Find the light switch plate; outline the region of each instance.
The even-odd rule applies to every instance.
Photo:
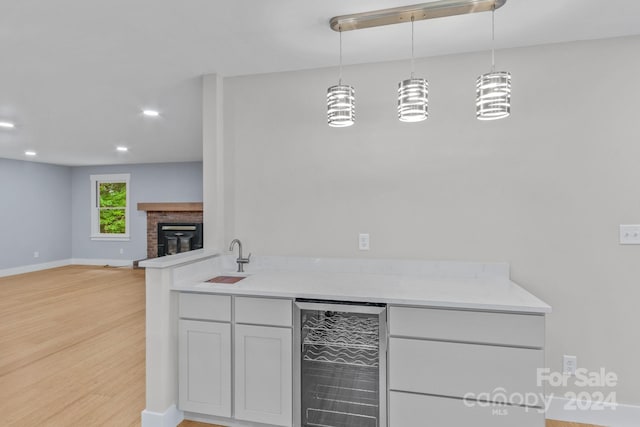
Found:
[[[620,244],[627,245],[640,245],[640,225],[620,225]]]
[[[360,233],[359,236],[359,250],[363,251],[367,251],[370,250],[370,237],[368,233]]]

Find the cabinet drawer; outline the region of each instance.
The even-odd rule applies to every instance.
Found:
[[[545,427],[545,418],[543,413],[536,409],[528,409],[515,406],[494,406],[482,407],[477,405],[467,406],[463,400],[394,392],[390,392],[390,427],[409,427],[426,426],[451,427],[471,426],[476,427]]]
[[[542,350],[429,341],[395,338],[391,338],[389,350],[389,378],[390,390],[403,391],[453,397],[463,397],[468,393],[490,393],[497,388],[504,388],[509,395],[513,393],[542,393],[543,389],[537,385],[537,369],[544,367],[544,354]]]
[[[222,295],[199,294],[193,293],[180,293],[179,300],[179,316],[183,318],[230,322],[231,320],[231,297]]]
[[[287,299],[256,298],[248,297],[235,297],[235,322],[240,323],[288,327],[292,327],[292,301]]]
[[[491,344],[543,348],[545,335],[545,317],[540,315],[517,314],[471,311],[398,307],[390,307],[390,332],[392,336],[414,337],[427,339],[484,343]]]

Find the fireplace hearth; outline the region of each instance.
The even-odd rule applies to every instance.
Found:
[[[202,248],[203,232],[202,234],[203,223],[158,223],[157,228],[157,253],[158,257],[186,252],[193,250]]]

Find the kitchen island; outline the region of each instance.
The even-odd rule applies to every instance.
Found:
[[[388,359],[384,390],[386,399],[379,426],[403,427],[428,422],[438,425],[544,426],[543,401],[523,401],[525,397],[544,393],[536,380],[537,369],[544,367],[544,315],[551,310],[549,306],[510,280],[508,264],[422,261],[259,257],[251,261],[245,274],[234,273],[234,259],[214,252],[193,251],[197,253],[146,262],[147,274],[147,409],[142,413],[143,427],[177,425],[183,417],[232,426],[299,425],[299,386],[295,380],[294,342],[299,335],[294,319],[294,301],[299,298],[352,303],[376,303],[387,307],[388,335],[382,344]],[[209,278],[232,275],[246,276],[236,283],[208,283]],[[502,401],[501,396],[523,399]]]

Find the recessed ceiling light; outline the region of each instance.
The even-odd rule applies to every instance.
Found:
[[[4,122],[0,121],[0,127],[5,128],[13,128],[16,126],[12,123],[8,122]]]
[[[117,151],[122,152],[127,152],[128,150],[128,148],[123,146],[119,146],[115,149],[117,149]]]
[[[24,154],[27,156],[36,156],[37,153],[36,152],[31,150],[26,150]]]
[[[157,117],[161,114],[158,111],[154,110],[147,109],[142,111],[145,116],[152,117]]]

